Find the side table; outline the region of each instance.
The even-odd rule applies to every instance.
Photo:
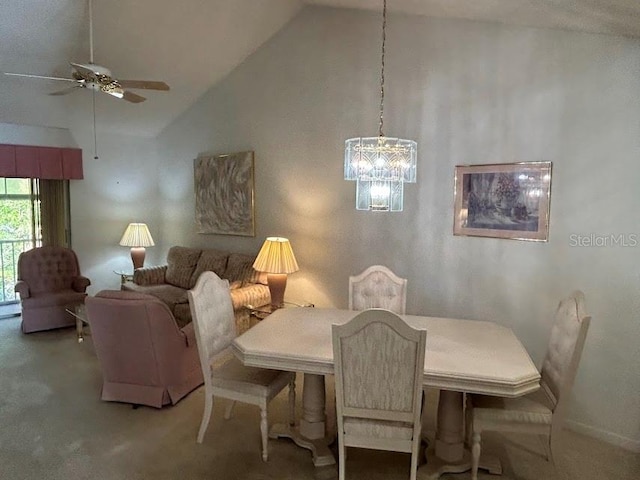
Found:
[[[77,337],[78,343],[82,343],[84,339],[84,326],[89,325],[88,318],[86,314],[85,304],[78,304],[74,306],[64,310],[75,318],[76,322],[76,327]]]
[[[125,282],[130,281],[133,279],[133,273],[123,271],[119,270],[114,270],[113,273],[120,276],[121,278],[121,284],[122,286]]]
[[[271,304],[269,304],[256,307],[251,305],[244,306],[249,310],[250,316],[255,318],[258,320],[262,320],[278,309],[278,308],[274,308]],[[301,302],[303,303],[285,301],[284,306],[279,308],[288,308],[300,307],[311,308],[315,307],[314,303],[306,302]]]
[[[240,323],[238,327],[238,333],[239,335],[243,333],[254,326],[262,320],[266,318],[277,309],[273,308],[271,304],[268,304],[260,306],[255,306],[248,304],[244,306],[247,313],[243,320]],[[313,303],[307,302],[301,302],[303,303],[284,301],[284,308],[307,307],[311,308],[316,306]]]

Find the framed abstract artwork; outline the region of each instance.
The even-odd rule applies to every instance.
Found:
[[[455,166],[454,235],[465,235],[536,241],[548,241],[551,176],[552,167],[551,162],[525,162],[521,163]]]
[[[194,160],[195,216],[197,231],[202,234],[216,234],[246,236],[255,236],[254,207],[254,151],[199,157]]]

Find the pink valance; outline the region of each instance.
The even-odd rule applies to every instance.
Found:
[[[11,178],[67,179],[83,179],[82,150],[77,148],[69,148],[47,147],[0,144],[0,177]]]

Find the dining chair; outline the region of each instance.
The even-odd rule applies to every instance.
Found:
[[[470,433],[472,456],[472,480],[476,480],[481,450],[481,435],[483,431],[515,432],[537,434],[545,440],[547,460],[554,462],[558,457],[559,437],[567,411],[570,394],[574,381],[584,345],[591,318],[586,314],[584,293],[577,291],[559,302],[556,312],[547,351],[542,365],[541,374],[540,389],[530,394],[516,398],[506,398],[478,395],[469,395],[467,406],[467,427]]]
[[[334,357],[337,424],[338,428],[339,480],[345,480],[346,447],[354,447],[411,453],[411,480],[416,479],[421,436],[421,405],[426,337],[427,331],[413,329],[401,318],[391,311],[380,309],[369,309],[360,313],[344,325],[332,325],[332,340]]]
[[[289,422],[293,426],[295,415],[295,373],[244,366],[233,354],[230,347],[231,343],[236,336],[236,325],[228,281],[220,279],[215,273],[209,271],[201,274],[193,289],[187,291],[205,385],[205,407],[197,439],[198,444],[202,442],[212,414],[214,397],[226,398],[231,401],[225,413],[225,420],[230,418],[234,402],[238,401],[258,406],[262,412],[260,425],[262,444],[262,460],[268,461],[268,403],[288,385],[289,389]]]
[[[364,310],[372,308],[383,308],[398,314],[405,314],[406,306],[406,297],[407,279],[401,278],[394,274],[391,270],[384,266],[380,265],[374,265],[369,267],[358,275],[350,276],[349,281],[349,310]]]

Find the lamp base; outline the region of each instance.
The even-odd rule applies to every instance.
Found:
[[[267,275],[268,286],[270,291],[271,301],[271,305],[272,309],[282,308],[284,305],[284,294],[286,286],[287,280],[287,274],[273,274],[271,273]]]
[[[145,247],[131,247],[131,256],[134,270],[138,268],[142,268],[144,264],[145,254],[146,254]]]

